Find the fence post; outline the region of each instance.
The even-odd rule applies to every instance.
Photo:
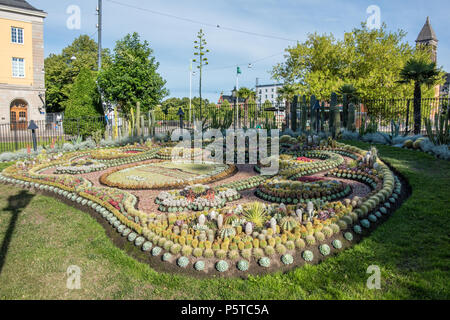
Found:
[[[403,135],[407,136],[409,133],[409,123],[410,107],[410,99],[408,99],[407,102],[406,119],[406,123],[405,134]]]
[[[310,123],[310,131],[313,131],[314,123],[313,125],[314,112],[314,108],[316,104],[316,96],[314,95],[312,95],[310,99],[310,117],[309,115]]]
[[[303,133],[306,132],[306,126],[307,110],[307,106],[306,97],[307,96],[303,95],[302,102],[302,107],[301,105],[302,110],[301,119],[301,128]]]
[[[290,108],[291,114],[291,128],[293,132],[296,132],[297,130],[297,112],[299,100],[299,96],[297,95],[295,95],[292,103]]]

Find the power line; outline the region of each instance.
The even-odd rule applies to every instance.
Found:
[[[234,32],[255,36],[280,40],[292,42],[297,42],[298,40],[277,36],[259,33],[230,27],[222,26],[218,24],[214,24],[208,23],[203,22],[189,18],[182,17],[171,14],[161,12],[129,4],[113,0],[106,0],[114,4],[115,4],[154,14],[191,23],[209,27]]]
[[[251,62],[246,62],[251,65],[252,65],[259,62],[275,57],[285,53],[284,51],[272,55],[255,60]],[[240,65],[244,65],[247,63],[240,63],[242,64],[237,64],[221,67],[209,69],[208,67],[208,71],[224,70],[225,69],[236,68],[236,66]]]

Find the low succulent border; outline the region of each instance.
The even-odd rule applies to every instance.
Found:
[[[151,224],[147,225],[148,218],[145,214],[134,209],[137,199],[125,192],[116,191],[124,197],[122,204],[124,210],[118,205],[99,198],[99,195],[106,195],[107,191],[102,188],[94,188],[90,182],[81,178],[67,176],[63,177],[51,177],[37,173],[50,165],[46,163],[32,167],[28,172],[20,171],[15,165],[5,169],[0,176],[0,182],[16,185],[61,196],[81,206],[89,207],[104,218],[123,236],[147,253],[153,247],[152,252],[157,248],[161,248],[159,253],[171,252],[173,258],[180,257],[175,261],[184,261],[179,263],[180,267],[186,267],[190,264],[193,251],[198,248],[203,249],[205,259],[210,259],[214,261],[214,257],[224,260],[229,257],[240,258],[231,253],[237,251],[229,247],[228,252],[224,246],[215,247],[205,246],[204,249],[194,244],[194,238],[189,239],[187,233],[185,245],[177,241],[182,238],[170,238],[169,234],[165,235],[163,230],[154,232],[148,228]],[[339,227],[332,235],[343,235],[343,239],[351,239],[348,229],[351,228],[354,232],[354,238],[365,234],[386,217],[398,206],[402,196],[402,186],[399,179],[392,173],[386,165],[380,162],[379,172],[382,176],[382,186],[378,191],[374,190],[352,214],[337,218],[336,223]],[[289,237],[275,237],[276,251],[270,252],[267,246],[260,257],[260,247],[254,242],[248,246],[246,242],[241,250],[238,245],[241,256],[251,264],[255,258],[262,267],[267,268],[278,254],[282,257],[290,252],[287,248],[292,248]],[[324,241],[330,241],[316,233],[314,241],[310,241],[306,244],[294,241],[295,248],[303,250],[303,255],[312,248],[320,248]],[[131,212],[131,216],[127,216],[124,212]],[[329,246],[331,253],[334,249]],[[245,267],[241,265],[241,270]]]

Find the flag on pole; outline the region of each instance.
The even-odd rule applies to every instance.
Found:
[[[237,75],[242,74],[241,68],[238,66],[237,69]]]

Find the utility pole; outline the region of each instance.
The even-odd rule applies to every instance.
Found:
[[[98,71],[102,70],[101,69],[102,63],[102,0],[98,0],[97,15],[98,13],[98,22],[97,26],[98,32]]]

